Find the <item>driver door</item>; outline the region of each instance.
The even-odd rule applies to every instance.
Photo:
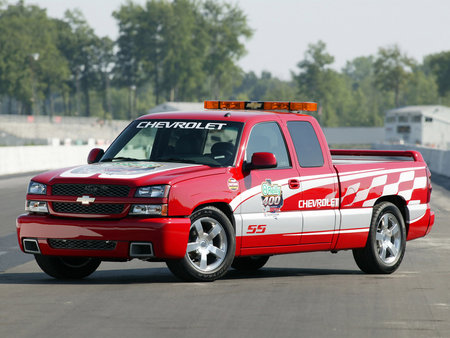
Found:
[[[240,207],[240,213],[242,228],[242,248],[265,247],[299,244],[302,226],[302,219],[296,203],[292,203],[291,196],[300,192],[299,185],[292,185],[290,181],[298,176],[298,171],[293,167],[289,156],[285,140],[277,122],[263,122],[252,127],[246,150],[245,161],[250,162],[253,154],[257,152],[269,152],[275,155],[277,162],[277,167],[268,169],[254,169],[245,173],[243,182],[245,191],[242,203]]]

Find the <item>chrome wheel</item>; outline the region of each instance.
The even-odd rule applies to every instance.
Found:
[[[389,265],[395,263],[398,258],[400,254],[400,249],[402,241],[401,236],[400,227],[397,218],[393,215],[389,213],[385,213],[379,221],[377,226],[376,235],[376,245],[379,258],[385,263]]]
[[[191,226],[186,255],[191,265],[198,270],[202,272],[208,272],[214,270],[221,265],[225,258],[228,246],[228,241],[223,226],[215,219],[208,217],[203,217],[196,220]]]
[[[172,273],[182,280],[187,281],[192,281],[211,282],[225,275],[234,258],[236,245],[234,228],[229,218],[219,209],[213,206],[206,206],[194,212],[191,216],[191,225],[188,238],[186,253],[182,259],[174,260],[168,260],[166,263]]]

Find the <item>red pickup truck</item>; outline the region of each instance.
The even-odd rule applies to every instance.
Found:
[[[335,251],[352,249],[354,258],[360,269],[367,273],[392,273],[399,267],[405,252],[406,241],[424,236],[430,232],[434,222],[434,215],[429,206],[431,190],[430,173],[420,153],[409,151],[330,150],[318,122],[312,117],[297,111],[315,111],[315,103],[276,102],[205,101],[205,111],[160,113],[143,116],[131,123],[106,150],[94,149],[89,153],[87,165],[51,171],[38,175],[31,180],[26,198],[26,213],[17,218],[17,231],[20,247],[24,252],[32,254],[43,271],[56,278],[82,278],[94,272],[102,261],[125,261],[136,258],[148,261],[164,261],[175,275],[185,281],[212,281],[224,275],[230,267],[240,270],[255,270],[261,268],[271,255],[315,251]]]

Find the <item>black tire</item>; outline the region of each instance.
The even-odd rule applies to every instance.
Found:
[[[270,257],[271,256],[250,256],[246,257],[236,257],[231,265],[231,267],[239,271],[255,271],[261,268],[266,264]]]
[[[353,249],[353,255],[356,263],[363,272],[371,274],[390,274],[397,270],[401,263],[405,252],[406,242],[406,230],[404,220],[402,215],[398,208],[393,204],[389,202],[383,202],[374,206],[369,234],[366,246],[360,249]]]
[[[90,275],[97,269],[101,262],[99,259],[86,257],[63,257],[53,256],[35,255],[35,259],[40,268],[48,275],[57,279],[81,279]]]
[[[223,212],[216,208],[211,206],[207,206],[195,212],[191,216],[191,226],[186,254],[182,259],[167,261],[166,263],[171,272],[183,281],[190,281],[211,282],[223,276],[228,270],[233,260],[235,252],[235,231],[229,219]]]

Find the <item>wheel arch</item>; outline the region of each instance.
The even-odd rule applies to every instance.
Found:
[[[406,230],[406,235],[408,235],[409,231],[409,212],[408,212],[406,200],[402,197],[397,195],[392,195],[388,196],[383,196],[378,199],[375,203],[374,206],[383,202],[389,202],[395,205],[399,210],[403,218],[405,224]]]
[[[224,213],[230,221],[235,231],[236,231],[236,227],[235,220],[233,214],[233,212],[229,204],[224,202],[209,202],[211,203],[206,203],[196,206],[192,213],[193,213],[204,207],[211,206],[215,207]]]

